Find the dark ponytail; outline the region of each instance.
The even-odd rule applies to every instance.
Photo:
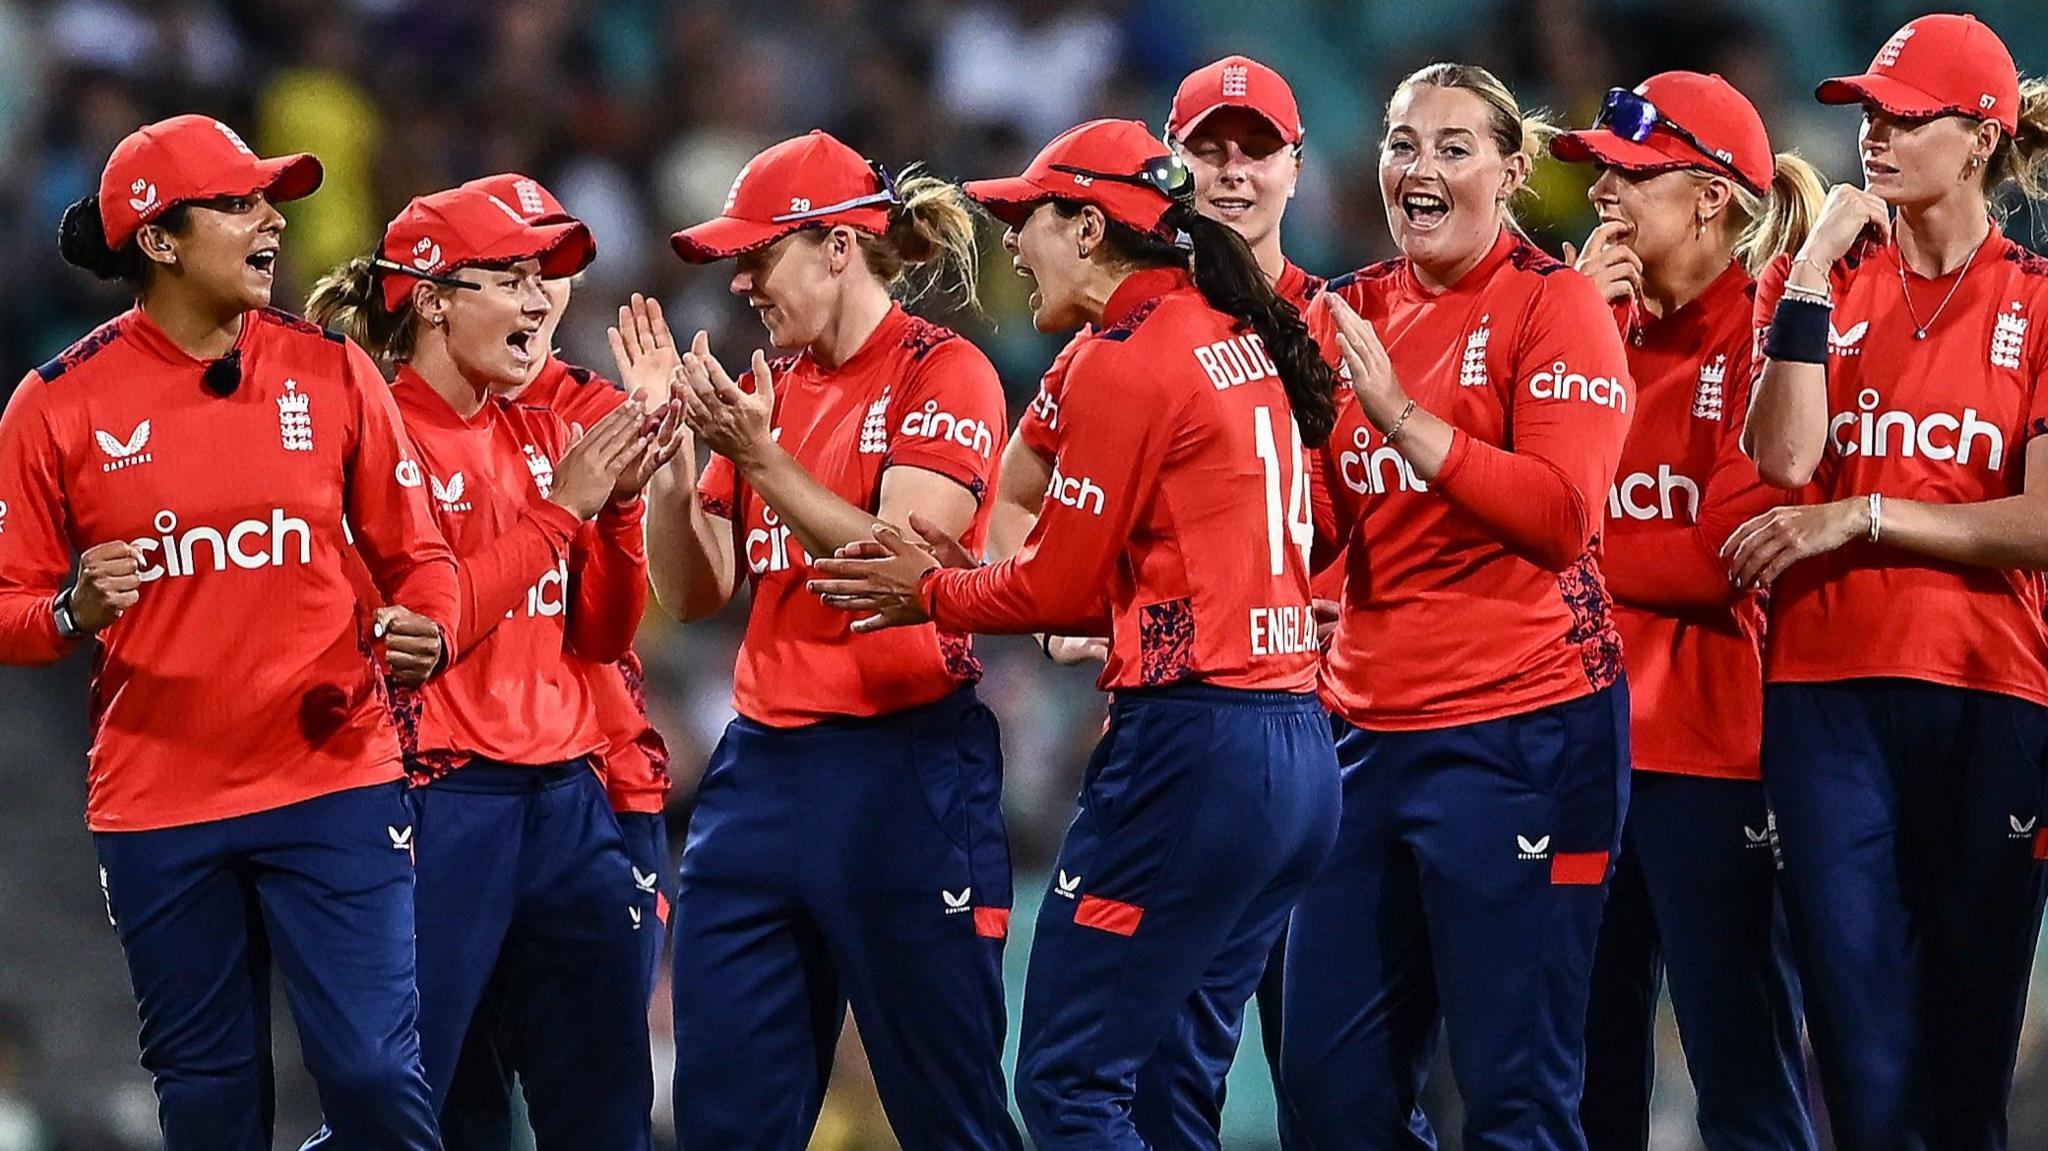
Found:
[[[118,251],[109,247],[99,209],[99,195],[91,193],[68,206],[61,217],[58,240],[60,254],[66,262],[83,269],[102,280],[123,280],[140,289],[148,261],[141,254],[133,238]],[[182,231],[187,219],[187,205],[179,202],[164,210],[154,221],[156,225],[174,233]]]
[[[1133,267],[1178,267],[1191,270],[1193,281],[1210,306],[1256,331],[1278,373],[1305,445],[1319,448],[1327,442],[1336,421],[1336,379],[1296,307],[1275,292],[1246,241],[1234,229],[1201,215],[1190,206],[1175,204],[1160,225],[1186,234],[1193,252],[1158,232],[1142,232],[1105,217],[1105,244],[1116,259]],[[1056,211],[1071,219],[1084,207],[1079,201],[1053,200]]]
[[[1184,205],[1170,209],[1165,222],[1188,234],[1192,242],[1194,282],[1212,307],[1253,327],[1277,369],[1306,446],[1320,449],[1328,440],[1336,419],[1335,377],[1296,307],[1275,292],[1246,240],[1233,229]]]

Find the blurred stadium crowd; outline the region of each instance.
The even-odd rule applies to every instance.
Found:
[[[659,295],[679,333],[706,328],[729,363],[762,339],[750,315],[726,296],[724,271],[689,269],[667,253],[668,232],[716,213],[739,164],[765,144],[817,125],[894,167],[918,160],[945,178],[1014,171],[1054,132],[1094,114],[1159,119],[1182,74],[1225,52],[1244,52],[1280,68],[1299,93],[1308,127],[1305,175],[1284,227],[1288,255],[1310,270],[1332,275],[1389,254],[1373,172],[1381,102],[1400,76],[1433,58],[1480,61],[1567,124],[1589,123],[1605,90],[1671,67],[1722,72],[1762,108],[1774,136],[1838,176],[1854,172],[1855,114],[1810,102],[1812,78],[1862,67],[1873,46],[1925,5],[1870,0],[1263,0],[996,0],[203,0],[0,0],[0,231],[11,265],[0,287],[0,376],[12,381],[126,302],[58,260],[54,236],[62,206],[91,190],[112,144],[140,123],[182,111],[207,111],[242,129],[260,152],[315,151],[327,164],[321,193],[291,207],[276,299],[292,307],[320,271],[368,248],[408,196],[490,171],[516,170],[540,177],[599,237],[599,257],[580,285],[559,341],[566,358],[610,371],[602,329],[629,291]],[[0,673],[0,1151],[144,1147],[154,1139],[153,1098],[134,1054],[135,1015],[119,950],[104,922],[82,812],[86,666],[81,656],[56,673]],[[1063,826],[1102,711],[1086,670],[1053,668],[1030,643],[988,643],[985,697],[1004,719],[1020,925]],[[652,614],[640,638],[658,721],[674,748],[678,783],[669,814],[680,844],[694,775],[726,719],[737,613],[685,631]],[[942,316],[978,340],[1002,370],[1014,413],[1029,398],[1054,346],[1034,333],[991,229],[982,310]],[[852,1039],[818,1147],[894,1147],[862,1077]],[[1548,248],[1588,231],[1584,170],[1544,165],[1528,226]],[[2048,1029],[2037,1020],[2022,1054],[2012,1145],[2048,1147]],[[2048,71],[2048,22],[2017,0],[1970,6],[2005,37],[2025,73]],[[1232,1147],[1270,1144],[1270,1105],[1256,1053],[1241,1059],[1225,1139]],[[1694,1147],[1683,1065],[1668,1025],[1656,1146],[1671,1151]],[[280,1139],[311,1128],[313,1103],[281,1028]],[[2020,219],[2011,233],[2038,246],[2038,221]]]

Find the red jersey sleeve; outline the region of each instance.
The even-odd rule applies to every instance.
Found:
[[[353,343],[345,341],[346,370],[358,408],[356,425],[345,463],[347,515],[357,550],[386,602],[406,607],[436,622],[452,649],[445,655],[450,663],[458,656],[461,620],[456,559],[436,526],[425,489],[423,470],[403,429],[395,399],[369,356]]]
[[[697,495],[700,505],[706,513],[715,517],[733,520],[738,518],[736,473],[731,463],[724,456],[713,455],[698,480]]]
[[[1016,435],[1028,448],[1045,460],[1050,461],[1057,455],[1057,434],[1060,401],[1064,392],[1066,375],[1078,350],[1093,334],[1092,327],[1084,326],[1060,351],[1041,379],[1039,390],[1017,424]]]
[[[595,520],[578,535],[571,565],[574,589],[566,636],[569,649],[581,658],[598,663],[611,663],[625,657],[645,610],[648,593],[647,562],[644,535],[645,500],[637,499],[623,506],[608,503]]]
[[[1629,423],[1631,383],[1622,342],[1607,305],[1586,277],[1562,270],[1547,277],[1524,325],[1510,394],[1505,447],[1495,447],[1458,430],[1434,486],[1444,497],[1487,526],[1506,546],[1547,570],[1563,571],[1581,555],[1601,527],[1606,490],[1613,481]]]
[[[65,528],[65,503],[55,439],[44,415],[45,385],[40,376],[32,372],[16,389],[0,418],[0,664],[38,665],[56,661],[74,645],[58,634],[52,609],[55,597],[71,570],[71,551]]]
[[[514,525],[482,549],[461,559],[459,569],[462,605],[460,650],[468,652],[484,639],[518,606],[538,576],[553,564],[559,556],[570,553],[581,524],[574,514],[556,504],[535,498]]]
[[[938,569],[927,578],[921,592],[926,613],[944,629],[976,633],[1027,633],[1086,634],[1102,625],[1104,593],[1144,500],[1152,492],[1184,400],[1177,404],[1149,387],[1142,373],[1119,373],[1116,379],[1083,380],[1108,367],[1105,351],[1121,345],[1092,344],[1075,358],[1062,404],[1062,442],[1042,513],[1015,557],[980,569]]]
[[[950,339],[936,345],[926,354],[896,410],[902,414],[894,418],[882,467],[911,466],[941,474],[968,489],[979,502],[990,489],[1006,435],[1006,413],[1000,380],[990,362],[963,339]]]

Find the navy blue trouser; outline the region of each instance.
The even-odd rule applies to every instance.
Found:
[[[1070,1148],[1217,1147],[1224,1078],[1235,1052],[1243,1014],[1291,908],[1325,859],[1336,831],[1339,789],[1326,715],[1312,695],[1185,686],[1116,693],[1107,731],[1092,757],[1036,930],[1025,990],[1017,1081],[1018,1106],[1040,1151]]]
[[[690,1151],[803,1151],[817,1120],[845,1013],[850,1004],[890,1126],[905,1151],[1014,1151],[1021,1146],[1009,1113],[1000,1063],[1006,1023],[1000,964],[1011,904],[1010,863],[1000,801],[1002,762],[997,720],[967,687],[939,701],[881,717],[839,719],[783,730],[740,717],[728,725],[701,782],[682,859],[674,907],[671,956],[677,1057],[674,1090],[679,1143]]]
[[[644,970],[649,934],[659,934],[654,895],[636,884],[621,833],[599,779],[584,759],[548,766],[506,765],[478,759],[412,792],[417,822],[419,983],[423,1064],[436,1101],[446,1101],[478,1006],[491,996],[503,1049],[519,1071],[538,1147],[640,1150],[649,1147],[652,1076]]]
[[[1909,680],[1867,679],[1766,686],[1763,767],[1784,858],[1783,893],[1829,1118],[1840,1151],[1992,1151],[2006,1146],[2006,1106],[2043,907],[2043,789],[2048,780],[2048,709],[2016,697]]]
[[[1769,813],[1762,782],[1638,771],[1633,780],[1622,846],[1610,887],[1595,960],[1587,1022],[1585,1094],[1580,1109],[1590,1151],[1647,1151],[1655,1057],[1655,1021],[1660,988],[1667,976],[1687,1067],[1696,1092],[1698,1125],[1707,1151],[1811,1151],[1816,1145],[1808,1106],[1798,987],[1778,895]]]
[[[1434,1148],[1434,1138],[1418,1101],[1442,1025],[1465,1112],[1466,1151],[1553,1151],[1585,1147],[1579,1116],[1587,1000],[1607,873],[1619,840],[1630,776],[1627,685],[1619,683],[1586,696],[1512,717],[1437,730],[1369,733],[1334,719],[1344,790],[1343,823],[1333,855],[1295,911],[1287,952],[1282,1086],[1301,1130],[1317,1150]]]
[[[352,789],[245,816],[153,831],[97,833],[94,837],[108,909],[128,960],[141,1018],[141,1062],[154,1076],[166,1151],[270,1151],[274,1117],[269,972],[273,956],[282,974],[306,1062],[332,1130],[323,1146],[340,1151],[418,1151],[440,1147],[420,1058],[414,948],[413,819],[399,782]]]
[[[1141,1066],[1132,1103],[1132,1120],[1146,1146],[1156,1151],[1216,1145],[1227,1084],[1222,1079],[1234,1061],[1241,1035],[1241,1016],[1198,997],[1180,1015],[1162,1046]],[[1260,1045],[1275,1086],[1278,1137],[1281,1151],[1301,1151],[1308,1146],[1300,1137],[1279,1085],[1286,924],[1284,920],[1253,994],[1260,1010]]]
[[[504,1013],[504,980],[502,972],[491,984],[473,1016],[441,1114],[442,1138],[447,1151],[507,1151],[512,1141],[512,1097],[516,1070]],[[671,867],[665,818],[659,813],[616,812],[636,887],[652,899],[662,930],[642,929],[645,991],[651,1000],[665,935]]]

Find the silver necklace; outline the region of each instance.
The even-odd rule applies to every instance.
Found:
[[[1911,299],[1906,270],[1906,262],[1902,247],[1899,254],[1898,272],[1902,293],[1910,318],[1914,324],[1916,340],[1926,340],[1929,330],[1956,293],[1982,246],[1988,240],[1990,233],[1988,229],[1986,234],[1972,250],[1948,291],[1924,324],[1919,321]]]

